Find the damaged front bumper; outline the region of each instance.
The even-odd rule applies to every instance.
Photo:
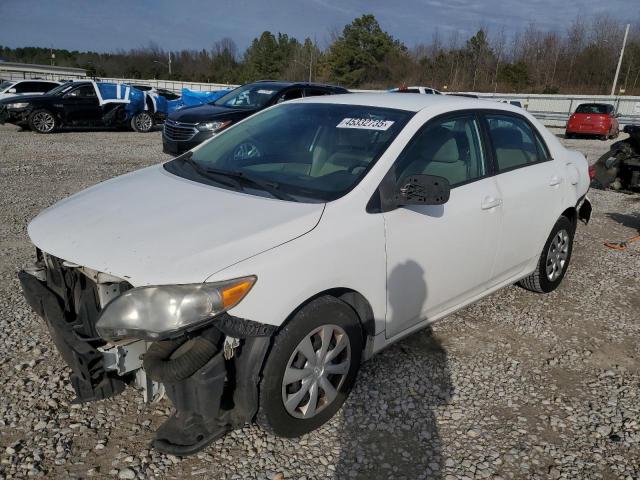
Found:
[[[27,302],[45,321],[56,346],[72,371],[70,379],[76,395],[75,402],[88,402],[112,397],[122,392],[129,385],[141,387],[147,401],[159,400],[165,392],[174,405],[176,411],[158,430],[152,443],[158,450],[177,455],[188,455],[198,451],[230,430],[252,420],[258,409],[258,388],[262,367],[275,327],[239,318],[223,313],[196,331],[185,332],[180,338],[151,342],[130,338],[109,342],[99,337],[95,330],[95,324],[105,303],[131,288],[129,284],[106,274],[101,274],[41,253],[35,266],[19,272],[18,276]],[[189,361],[189,355],[197,356],[200,362],[197,369],[185,370],[184,364]],[[203,350],[195,351],[196,345],[205,338],[208,346],[205,359]],[[166,359],[150,354],[154,351],[167,351]],[[155,373],[172,367],[172,377]]]
[[[0,125],[7,123],[23,126],[27,124],[29,115],[32,112],[30,107],[21,108],[17,109],[13,108],[8,108],[7,105],[0,105]]]
[[[588,224],[591,218],[593,208],[591,203],[589,199],[586,195],[581,198],[578,202],[576,206],[578,214],[578,219],[582,221],[585,225]]]

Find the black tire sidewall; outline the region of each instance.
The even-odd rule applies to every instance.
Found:
[[[50,111],[46,109],[37,109],[29,114],[28,121],[29,128],[33,131],[40,134],[44,134],[53,133],[58,127],[58,121],[55,115]],[[54,127],[50,131],[46,132],[40,131],[34,127],[33,122],[33,118],[36,114],[42,112],[47,113],[53,118],[54,122]]]
[[[575,224],[566,217],[562,216],[558,220],[554,226],[546,242],[541,256],[540,257],[538,268],[540,286],[544,293],[548,293],[556,289],[562,281],[568,269],[572,255],[574,235],[575,233]],[[562,229],[566,230],[569,236],[569,249],[568,256],[563,269],[559,277],[552,281],[548,279],[546,271],[546,261],[550,246],[556,234]]]
[[[288,437],[298,437],[319,427],[330,419],[342,406],[355,382],[360,364],[363,347],[362,331],[357,315],[347,304],[334,297],[321,297],[312,301],[298,311],[290,321],[275,337],[273,346],[267,358],[260,387],[260,401],[258,421],[263,427],[279,436]],[[332,324],[342,327],[349,337],[351,353],[351,366],[346,378],[338,390],[338,396],[332,403],[311,419],[301,419],[293,417],[286,411],[282,399],[282,381],[285,369],[292,353],[302,339],[321,325]]]

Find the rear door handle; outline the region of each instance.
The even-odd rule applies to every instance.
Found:
[[[481,209],[486,210],[487,210],[498,207],[502,204],[502,199],[493,197],[491,196],[486,196],[481,203]]]
[[[552,176],[549,182],[549,186],[556,186],[562,183],[563,179],[561,177],[557,176]]]

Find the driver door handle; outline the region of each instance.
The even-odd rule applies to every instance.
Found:
[[[498,207],[502,205],[502,199],[500,198],[496,198],[491,196],[487,196],[482,200],[481,205],[481,209],[483,210],[487,210]]]

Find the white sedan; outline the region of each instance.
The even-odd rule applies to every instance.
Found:
[[[546,294],[559,286],[569,265],[578,220],[588,222],[592,207],[586,198],[589,182],[587,162],[581,154],[566,149],[531,114],[511,105],[439,95],[352,94],[306,98],[278,105],[245,119],[183,156],[105,182],[76,194],[43,212],[31,222],[27,231],[38,250],[37,262],[19,274],[27,300],[47,322],[60,352],[73,370],[71,381],[80,402],[110,397],[137,383],[151,401],[166,392],[177,411],[155,434],[154,447],[182,456],[198,451],[229,430],[254,419],[271,432],[296,437],[322,425],[340,408],[354,383],[361,362],[401,338],[501,288],[516,283],[529,290]]]
[[[43,80],[21,80],[19,81],[8,81],[0,82],[0,99],[8,98],[23,95],[40,95],[45,93],[60,85],[60,82]]]

